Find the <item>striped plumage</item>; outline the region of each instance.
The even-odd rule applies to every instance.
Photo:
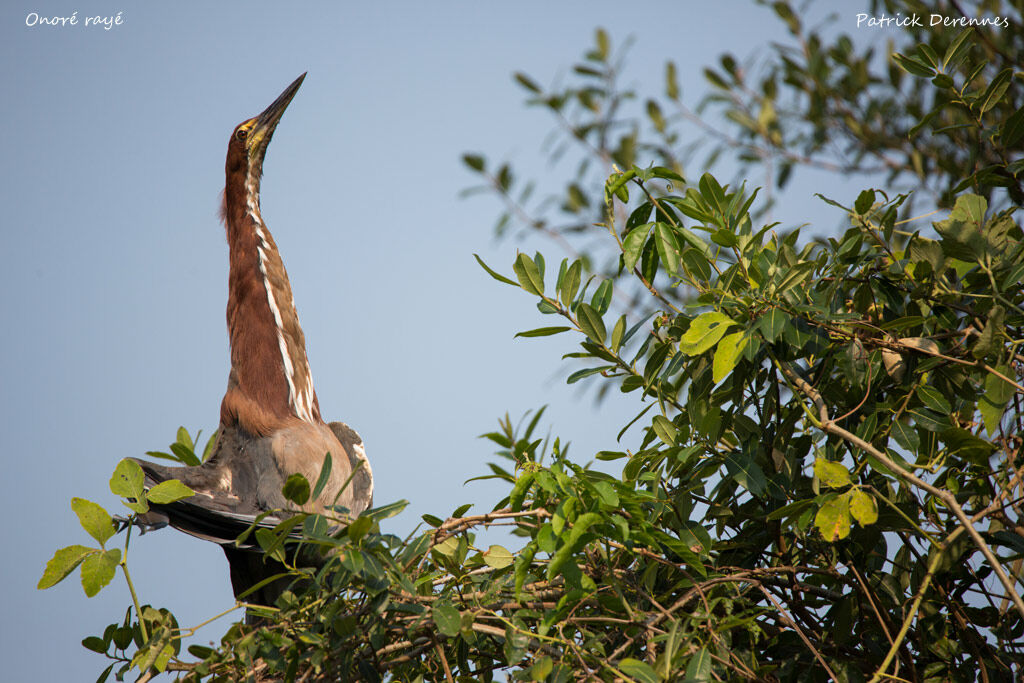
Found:
[[[222,544],[230,562],[235,595],[274,572],[252,548],[238,550],[233,541],[262,512],[293,507],[280,492],[285,481],[293,473],[302,473],[311,483],[317,480],[327,453],[332,454],[331,476],[320,497],[304,506],[307,511],[322,512],[334,502],[357,514],[372,503],[372,476],[358,434],[341,423],[326,424],[322,419],[308,363],[304,336],[298,320],[289,279],[277,247],[261,215],[260,185],[264,155],[279,120],[306,75],[302,75],[263,113],[238,125],[231,136],[225,165],[226,179],[222,212],[229,248],[227,323],[231,350],[231,370],[221,408],[219,434],[214,454],[199,467],[169,468],[141,461],[150,485],[171,478],[179,479],[197,492],[193,497],[165,506],[154,506],[163,519],[187,533]],[[269,588],[246,600],[271,604],[279,587]]]

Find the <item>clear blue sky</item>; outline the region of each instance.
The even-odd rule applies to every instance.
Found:
[[[122,616],[130,600],[121,580],[89,601],[74,578],[47,592],[34,589],[45,563],[59,546],[89,542],[68,505],[74,495],[119,510],[106,482],[119,459],[166,447],[178,425],[213,431],[229,367],[225,322],[227,248],[217,215],[227,140],[235,124],[259,112],[301,72],[310,73],[275,134],[265,166],[263,213],[289,269],[324,417],[347,422],[362,433],[375,471],[377,503],[407,498],[413,505],[388,528],[405,534],[425,511],[444,516],[462,502],[494,503],[501,489],[462,481],[485,473],[492,448],[477,438],[508,410],[514,417],[547,402],[555,432],[572,441],[579,460],[611,445],[627,414],[615,397],[600,406],[562,382],[570,339],[512,340],[516,331],[545,325],[528,296],[490,280],[472,260],[474,251],[507,273],[517,248],[543,247],[553,263],[559,255],[549,245],[494,240],[491,230],[498,208],[491,199],[458,199],[458,192],[475,181],[458,160],[465,150],[513,160],[525,171],[551,175],[538,150],[551,122],[541,111],[527,110],[510,74],[519,69],[550,85],[590,46],[595,26],[606,26],[616,43],[635,37],[624,83],[660,91],[665,59],[678,62],[685,101],[693,107],[705,89],[700,69],[726,50],[744,57],[784,35],[769,9],[749,3],[570,2],[109,3],[12,2],[0,10],[0,180],[4,268],[0,269],[0,377],[4,438],[0,651],[6,681],[92,680],[106,664],[77,643]],[[226,562],[219,548],[167,530],[133,541],[133,575],[143,601],[170,608],[187,626],[232,605]],[[781,219],[836,225],[837,216],[810,195],[817,187],[796,182]],[[29,12],[68,16],[78,9],[79,26],[26,28]],[[86,16],[121,14],[124,23],[109,30],[83,26]],[[216,639],[228,625],[224,620],[198,633],[198,643]],[[842,26],[853,33],[853,8]]]

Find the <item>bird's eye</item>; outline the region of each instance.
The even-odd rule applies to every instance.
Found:
[[[236,138],[240,141],[245,141],[248,136],[248,130],[243,128],[238,130],[236,134]]]

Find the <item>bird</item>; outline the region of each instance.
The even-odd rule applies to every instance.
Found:
[[[297,316],[291,285],[276,243],[262,217],[260,195],[264,158],[277,125],[305,78],[304,72],[263,112],[236,125],[228,142],[221,213],[229,249],[227,321],[231,363],[226,390],[220,406],[219,425],[211,456],[199,466],[169,467],[134,458],[142,468],[147,488],[175,478],[193,490],[194,495],[172,503],[153,506],[139,521],[148,527],[168,525],[198,538],[220,543],[228,559],[233,593],[251,603],[270,606],[286,585],[279,580],[252,591],[253,587],[281,571],[282,566],[264,556],[253,542],[238,544],[235,540],[255,523],[270,528],[288,514],[281,510],[321,513],[345,510],[353,518],[372,506],[373,476],[360,436],[344,423],[323,421],[308,362],[304,335]],[[296,507],[281,491],[289,475],[302,474],[309,483],[317,482],[329,453],[331,460],[329,476],[318,497]]]

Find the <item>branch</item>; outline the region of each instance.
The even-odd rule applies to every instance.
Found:
[[[779,362],[778,366],[791,382],[812,401],[818,410],[820,426],[824,432],[837,436],[871,455],[904,481],[928,492],[943,502],[955,515],[995,572],[1020,615],[1024,618],[1024,603],[1010,579],[993,553],[956,500],[954,495],[946,490],[935,487],[901,466],[872,445],[834,423],[829,417],[828,410],[820,393],[789,366]]]

